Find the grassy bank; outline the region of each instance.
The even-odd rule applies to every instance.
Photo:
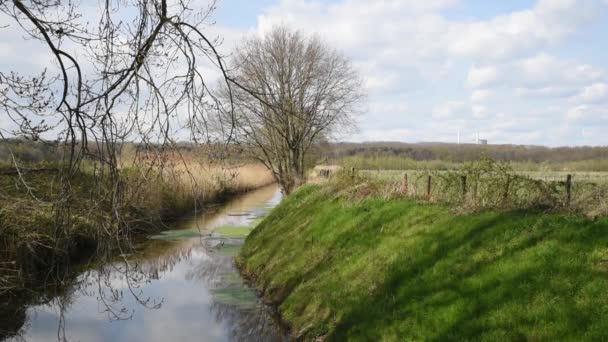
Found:
[[[333,186],[305,186],[289,197],[249,235],[238,259],[241,269],[253,279],[268,301],[276,305],[281,316],[291,328],[293,335],[305,340],[322,337],[329,341],[478,340],[600,340],[608,338],[608,322],[604,318],[608,311],[608,219],[602,218],[592,221],[578,216],[532,211],[487,211],[455,215],[448,207],[438,204],[420,203],[410,199],[365,198],[354,201]]]

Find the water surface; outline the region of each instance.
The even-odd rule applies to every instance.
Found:
[[[277,187],[270,186],[244,195],[212,211],[198,215],[177,225],[176,229],[153,236],[136,248],[135,253],[89,269],[80,274],[68,291],[45,304],[31,307],[26,310],[26,320],[17,336],[8,340],[45,341],[59,340],[78,341],[280,341],[286,339],[273,320],[270,310],[262,304],[254,291],[244,283],[234,265],[234,257],[243,243],[244,237],[261,218],[282,199]]]

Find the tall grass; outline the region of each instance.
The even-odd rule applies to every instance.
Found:
[[[221,201],[232,195],[244,192],[270,184],[274,182],[272,175],[263,165],[255,164],[242,165],[238,166],[208,165],[196,163],[180,164],[146,173],[139,169],[127,169],[128,181],[132,189],[129,193],[133,198],[132,206],[140,210],[146,210],[152,215],[157,214],[158,219],[171,219],[201,208],[206,204]],[[154,185],[141,189],[146,185]]]

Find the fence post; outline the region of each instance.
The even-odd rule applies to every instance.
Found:
[[[475,180],[474,179],[473,188],[473,201],[476,205],[477,202],[478,188],[479,179]]]
[[[408,177],[407,173],[404,173],[404,177],[403,182],[404,180],[403,187],[403,191],[407,196],[408,192]]]
[[[351,170],[351,178],[354,179],[355,177],[355,167],[352,167]]]
[[[427,185],[427,196],[430,201],[431,198],[431,188],[432,176],[430,175],[428,176]]]
[[[466,175],[462,175],[461,177],[462,191],[462,199],[465,200],[466,200],[467,188],[467,177]]]
[[[566,202],[567,206],[570,206],[572,190],[572,175],[570,174],[567,175],[566,183],[566,187],[567,197]]]
[[[503,200],[506,201],[508,199],[508,195],[510,186],[511,178],[510,179],[510,174],[507,174],[506,184],[505,187],[505,191],[503,196]]]

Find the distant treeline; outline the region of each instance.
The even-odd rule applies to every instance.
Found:
[[[17,139],[10,139],[6,140],[0,141],[0,165],[12,164],[13,155],[16,160],[20,162],[37,163],[45,161],[59,161],[62,157],[62,150],[57,142],[39,141],[32,141]]]
[[[368,143],[325,143],[314,147],[311,159],[307,164],[323,163],[338,164],[348,164],[363,169],[451,169],[464,162],[479,160],[483,156],[502,162],[514,162],[515,169],[530,170],[538,170],[542,169],[558,171],[564,170],[583,171],[608,171],[608,146],[598,147],[564,147],[552,148],[540,146],[512,145],[485,145],[430,143],[370,142]],[[18,161],[27,162],[56,161],[61,159],[63,151],[59,143],[46,141],[29,141],[20,139],[0,140],[0,164],[12,163],[11,150]],[[178,151],[186,156],[197,156],[197,158],[209,158],[213,160],[242,159],[242,146],[233,146],[226,150],[226,146],[200,145],[185,143],[179,143],[170,147],[171,151]],[[120,154],[146,153],[148,150],[158,152],[163,147],[147,144],[126,143],[119,150]],[[95,146],[88,147],[94,151]]]
[[[196,159],[202,162],[217,161],[251,162],[254,161],[244,155],[241,146],[232,145],[228,146],[220,144],[197,144],[181,142],[164,145],[151,143],[145,144],[130,142],[116,144],[118,156],[132,159],[137,154],[144,159],[148,156],[162,154],[166,156],[188,160]],[[13,156],[20,163],[28,163],[32,164],[44,162],[57,162],[62,160],[64,153],[69,153],[69,149],[64,144],[54,141],[34,141],[22,139],[5,139],[0,141],[0,166],[13,165]],[[87,147],[87,153],[82,157],[86,160],[97,160],[97,156],[102,154],[103,146],[90,142]],[[77,151],[79,146],[75,146]]]
[[[457,168],[460,163],[478,160],[483,156],[502,162],[513,162],[516,169],[527,170],[550,170],[559,171],[563,170],[584,171],[608,171],[608,146],[602,147],[564,147],[552,148],[540,146],[510,145],[483,145],[461,144],[425,143],[414,144],[394,142],[373,142],[368,143],[338,143],[328,144],[323,148],[319,149],[322,163],[343,164],[364,169],[392,169],[396,170],[405,169],[448,169]]]

